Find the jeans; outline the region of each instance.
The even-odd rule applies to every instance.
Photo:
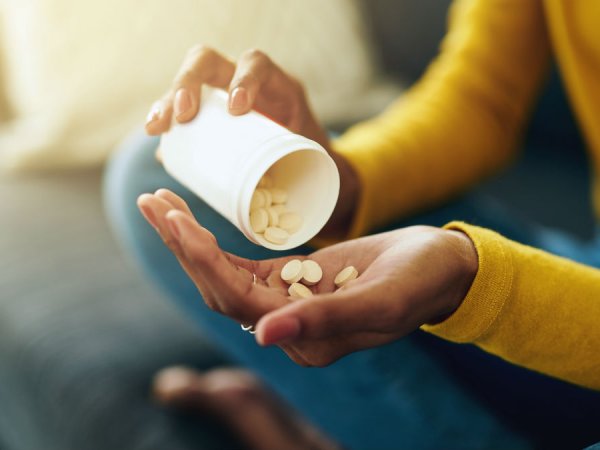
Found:
[[[347,448],[365,449],[432,448],[460,449],[580,448],[600,440],[600,394],[510,364],[473,346],[450,343],[419,331],[388,345],[352,354],[325,368],[300,368],[277,348],[260,348],[250,334],[242,332],[238,324],[207,309],[194,285],[179,266],[175,258],[136,209],[137,195],[164,187],[172,190],[185,199],[200,222],[215,234],[223,249],[245,257],[260,259],[283,255],[252,244],[232,225],[168,175],[154,159],[157,140],[137,134],[128,139],[110,162],[105,179],[105,204],[110,223],[119,241],[151,281],[167,293],[187,317],[198,324],[217,347],[233,361],[254,371],[274,390],[322,430]],[[512,239],[600,268],[600,239],[584,242],[566,234],[523,220],[485,196],[473,193],[432,211],[393,225],[390,229],[417,223],[440,226],[451,220],[462,220],[493,229]],[[305,246],[285,253],[308,253],[310,249]]]

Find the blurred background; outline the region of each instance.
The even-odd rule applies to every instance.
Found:
[[[316,111],[329,128],[340,131],[352,123],[376,114],[420,76],[435,53],[445,30],[448,0],[219,0],[147,0],[139,3],[132,0],[0,0],[0,267],[0,449],[154,448],[168,436],[173,448],[194,448],[200,438],[207,448],[218,448],[222,433],[210,423],[206,429],[186,426],[184,419],[164,414],[147,399],[152,372],[170,363],[193,360],[200,368],[220,361],[194,327],[140,276],[119,250],[104,219],[100,187],[104,162],[132,130],[140,129],[150,105],[168,87],[188,47],[201,42],[234,57],[251,46],[265,50],[277,62],[304,81]],[[524,172],[519,164],[487,183],[485,190],[500,201],[522,210],[523,215],[589,237],[593,226],[589,208],[588,180],[584,151],[556,74],[551,77],[529,130],[522,159],[539,159],[539,173]],[[150,421],[156,434],[137,432]],[[78,417],[78,430],[72,428],[73,417]]]

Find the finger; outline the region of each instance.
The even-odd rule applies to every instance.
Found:
[[[143,215],[157,231],[170,249],[174,251],[180,251],[179,244],[172,232],[166,219],[167,214],[173,210],[179,211],[173,204],[157,195],[149,194],[141,194],[137,200],[137,204]],[[184,214],[188,214],[186,211]]]
[[[201,273],[197,275],[183,254],[183,252],[177,240],[173,235],[166,220],[166,215],[173,209],[173,205],[163,199],[151,194],[143,194],[138,198],[137,203],[140,210],[146,219],[155,229],[167,247],[171,250],[178,260],[184,270],[193,281],[200,292],[204,300],[209,307],[214,310],[219,309],[214,299],[215,295],[210,289]]]
[[[141,194],[137,200],[137,204],[138,208],[148,223],[154,228],[158,231],[158,220],[155,215],[154,210],[151,204],[150,205],[151,199],[151,194]]]
[[[295,97],[301,85],[295,79],[286,73],[278,66],[264,53],[258,50],[249,50],[240,57],[234,74],[229,87],[230,96],[229,105],[230,112],[236,115],[245,114],[253,108],[260,92],[281,102],[288,100],[297,100]]]
[[[279,259],[276,259],[260,261],[256,261],[243,258],[229,252],[225,252],[226,258],[234,265],[245,268],[252,273],[255,273],[259,278],[264,279],[273,271],[273,263]],[[188,215],[193,219],[196,220],[191,210],[186,202],[179,196],[173,192],[167,189],[162,188],[157,190],[154,195],[170,203],[174,209],[178,210]],[[212,237],[216,243],[216,239],[213,234]]]
[[[189,218],[198,228],[198,234],[196,238],[200,244],[205,239],[212,243],[212,247],[222,254],[229,264],[229,268],[234,268],[237,275],[245,278],[245,282],[252,283],[254,279],[253,273],[262,278],[266,278],[276,260],[254,261],[243,258],[221,251],[213,234],[198,224],[189,211],[184,201],[174,193],[165,189],[160,189],[156,195],[144,194],[138,200],[140,208],[149,221],[155,228],[165,243],[175,255],[188,275],[192,279],[203,296],[204,300],[211,309],[243,322],[248,323],[255,323],[259,317],[271,309],[258,309],[263,304],[249,296],[248,303],[257,308],[248,308],[243,301],[232,302],[229,298],[233,295],[215,283],[213,275],[207,275],[207,270],[202,270],[187,257],[176,236],[179,231],[173,229],[173,222],[169,221],[169,217],[177,213]],[[278,298],[280,307],[283,297],[283,292]],[[253,293],[257,295],[265,296],[265,293]],[[266,284],[259,278],[261,286]],[[272,290],[265,288],[268,294]],[[265,308],[271,308],[267,302]]]
[[[170,128],[173,112],[173,103],[171,95],[167,95],[153,104],[146,120],[145,130],[148,135],[157,136],[165,132]]]
[[[222,252],[232,265],[244,268],[250,272],[256,274],[257,277],[264,280],[273,270],[274,263],[280,259],[275,259],[260,261],[251,260],[241,257],[229,252]],[[172,209],[177,210],[182,212],[194,220],[196,220],[194,215],[185,201],[180,197],[178,195],[167,189],[162,188],[157,190],[154,195],[166,201],[172,205]],[[216,238],[211,232],[209,236],[218,246]],[[286,260],[290,258],[287,256]]]
[[[196,46],[189,51],[176,77],[171,91],[173,96],[175,120],[180,123],[188,122],[195,117],[199,108],[201,87],[204,83],[214,87],[227,88],[235,69],[235,64],[211,48],[203,46]]]
[[[202,274],[209,287],[215,294],[215,300],[219,304],[222,313],[245,323],[254,323],[264,314],[288,303],[287,298],[271,289],[261,285],[253,283],[253,277],[251,272],[243,267],[231,263],[224,252],[219,248],[211,233],[185,214],[177,211],[172,211],[167,214],[167,218],[178,241],[185,257],[195,274]]]
[[[279,346],[293,362],[303,367],[309,367],[313,365],[304,358],[301,354],[295,347],[291,345],[281,344]]]
[[[165,188],[161,188],[156,191],[154,195],[166,201],[172,205],[174,209],[178,210],[189,215],[190,217],[195,218],[191,210],[187,204],[183,199],[173,192]]]
[[[356,284],[351,288],[340,290],[331,294],[323,295],[290,304],[266,315],[258,322],[256,337],[258,342],[262,345],[266,345],[303,339],[324,339],[329,337],[348,333],[373,331],[380,332],[398,331],[402,324],[401,320],[404,314],[404,302],[400,299],[391,299],[386,297],[386,289],[373,282],[363,284]]]
[[[147,118],[146,127],[147,133],[151,135],[159,135],[169,130],[173,116],[178,123],[187,123],[195,117],[199,109],[202,85],[206,84],[214,87],[227,88],[235,69],[235,64],[211,48],[203,46],[196,46],[189,50],[176,76],[171,88],[161,100],[154,104]]]
[[[403,334],[397,333],[356,332],[323,339],[303,340],[287,344],[280,344],[279,346],[284,349],[290,358],[299,365],[306,367],[324,367],[329,365],[346,355],[358,351],[379,346],[400,338]],[[290,354],[286,349],[291,348],[295,349],[295,354]]]

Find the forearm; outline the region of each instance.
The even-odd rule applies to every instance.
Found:
[[[594,389],[600,389],[600,326],[600,271],[511,241],[491,231],[455,222],[449,226],[467,233],[474,242],[478,252],[479,270],[469,292],[459,309],[447,320],[436,325],[422,328],[441,337],[458,342],[474,343],[487,351],[516,364],[574,383]]]
[[[333,143],[334,149],[347,159],[357,173],[361,187],[358,206],[348,236],[355,237],[400,217],[440,202],[472,185],[483,177],[505,165],[512,157],[538,87],[547,67],[548,47],[543,28],[543,13],[538,2],[516,2],[509,6],[505,2],[464,0],[456,3],[453,24],[440,54],[421,81],[379,117],[354,127]]]

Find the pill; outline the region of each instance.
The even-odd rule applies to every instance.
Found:
[[[279,214],[277,213],[273,207],[269,207],[265,209],[268,215],[268,226],[270,227],[274,227],[278,226],[279,222]]]
[[[279,222],[278,226],[286,231],[291,234],[296,233],[301,227],[303,222],[303,218],[299,214],[292,212],[287,212],[279,216]]]
[[[271,188],[273,184],[272,178],[267,174],[265,174],[260,180],[258,184],[258,187],[263,188]]]
[[[269,189],[258,189],[256,190],[262,192],[263,195],[265,199],[265,203],[264,206],[267,207],[271,206],[272,204],[272,195]]]
[[[250,213],[250,223],[252,230],[256,233],[264,233],[265,229],[269,226],[269,216],[267,211],[263,208],[257,208]]]
[[[306,285],[314,285],[318,283],[321,279],[323,274],[322,270],[318,263],[312,260],[303,260],[302,263],[303,269],[302,282]]]
[[[339,272],[336,276],[334,282],[337,287],[341,287],[358,276],[358,270],[353,266],[348,266]]]
[[[272,203],[275,204],[283,204],[287,202],[288,195],[286,191],[284,189],[276,188],[271,188],[270,191],[272,198]]]
[[[286,205],[282,204],[277,204],[272,206],[272,208],[276,211],[278,215],[281,215],[287,212],[288,212],[287,207]]]
[[[274,244],[281,245],[286,243],[289,238],[289,233],[286,231],[278,227],[267,227],[264,233],[264,238],[268,241]]]
[[[290,284],[296,283],[302,279],[304,271],[303,264],[301,260],[295,259],[285,264],[281,271],[280,275],[283,281]]]
[[[310,289],[302,284],[298,283],[294,283],[292,284],[291,284],[288,290],[289,295],[293,298],[308,298],[312,296],[313,294]]]
[[[265,206],[265,197],[262,189],[257,189],[253,194],[250,205],[250,211],[253,211],[254,209],[261,208]]]

